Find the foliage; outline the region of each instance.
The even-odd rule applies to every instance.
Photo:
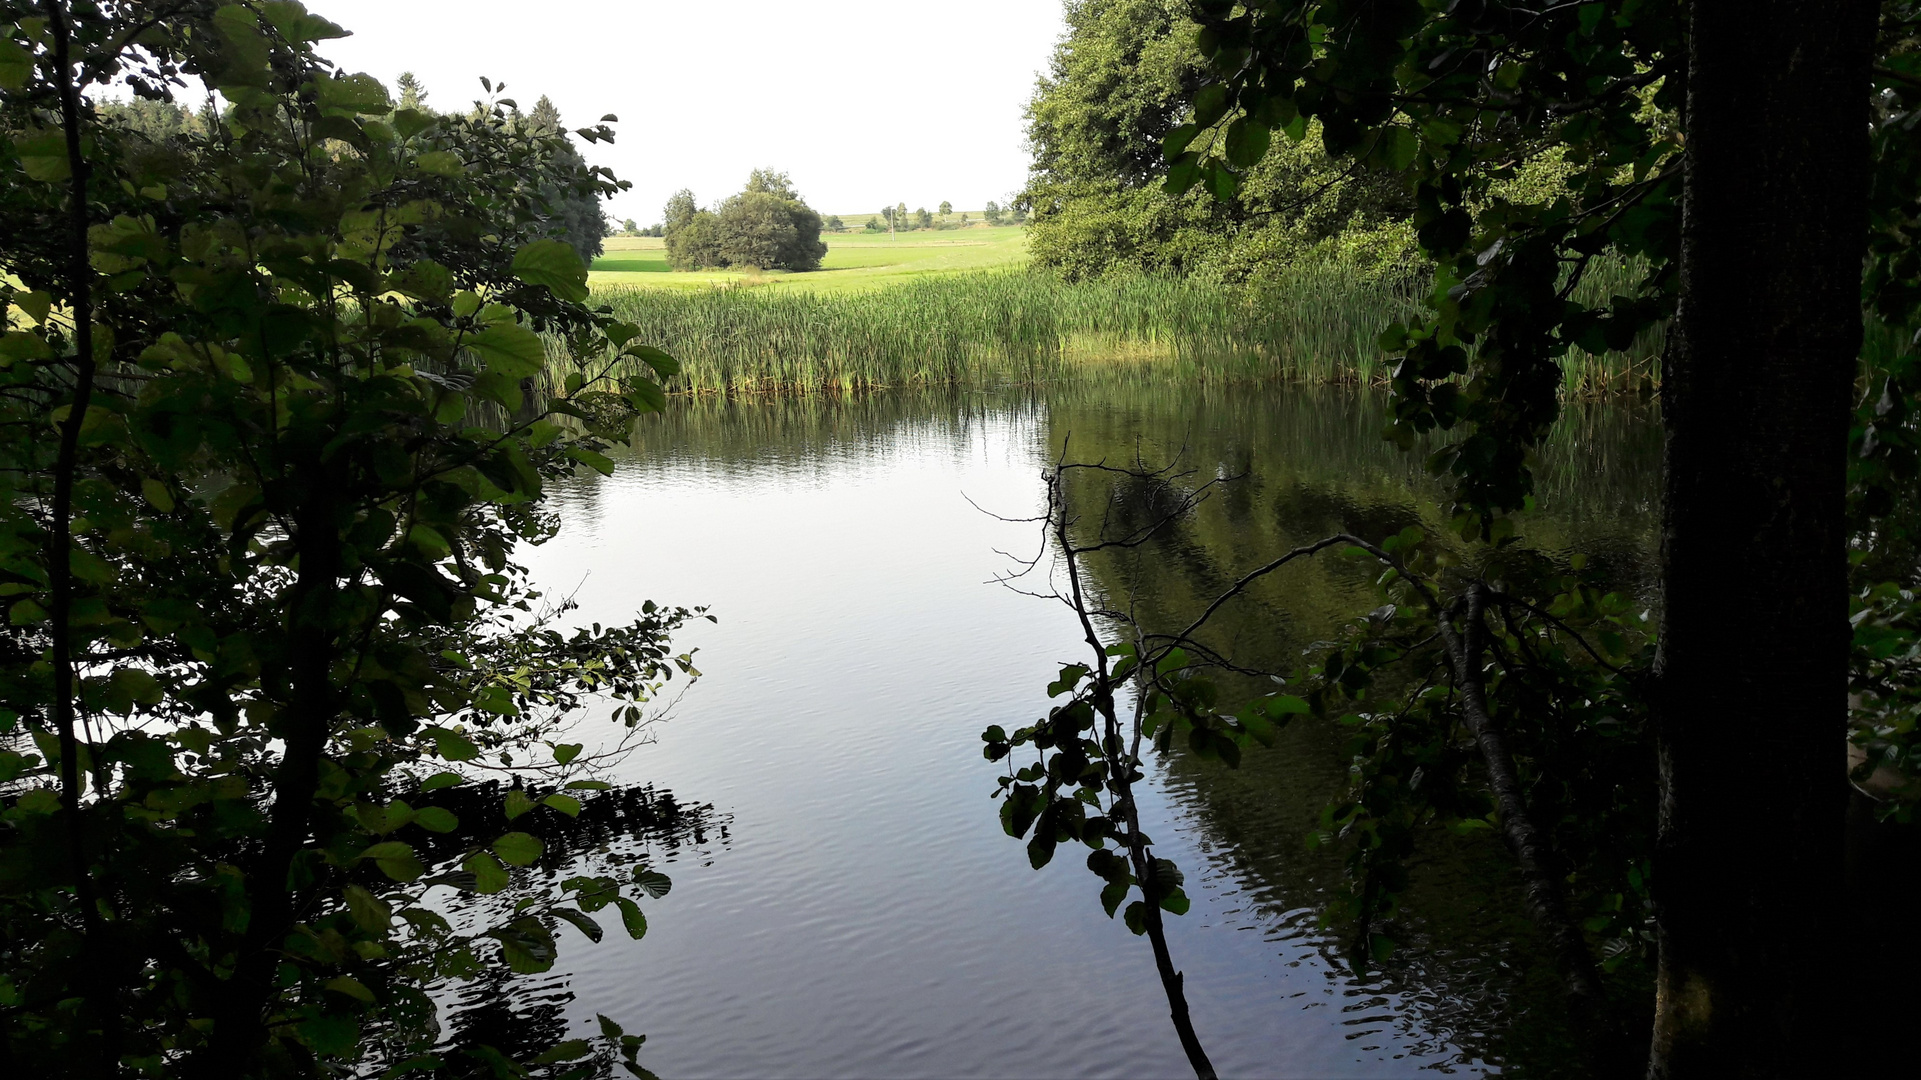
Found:
[[[1404,185],[1422,251],[1438,263],[1431,314],[1389,334],[1388,347],[1407,358],[1395,383],[1400,438],[1464,427],[1469,433],[1437,454],[1433,465],[1454,474],[1465,527],[1486,532],[1501,514],[1521,509],[1531,485],[1524,455],[1556,416],[1557,361],[1576,345],[1597,353],[1621,347],[1672,312],[1679,175],[1675,120],[1682,49],[1678,9],[1672,4],[1563,5],[1495,20],[1482,4],[1429,13],[1418,3],[1391,4],[1350,32],[1328,32],[1347,18],[1347,4],[1314,0],[1268,0],[1239,7],[1210,3],[1197,6],[1197,47],[1209,66],[1210,81],[1196,93],[1193,117],[1164,136],[1170,194],[1202,189],[1225,200],[1244,190],[1280,134],[1297,143],[1317,121],[1325,148]],[[1637,287],[1598,303],[1570,303],[1581,274],[1605,251],[1648,260]],[[1552,153],[1562,163],[1560,198],[1529,204],[1501,197],[1495,186],[1522,165]],[[1496,129],[1478,123],[1492,109],[1507,119]]]
[[[1377,921],[1392,914],[1419,831],[1436,823],[1501,830],[1527,883],[1530,912],[1553,941],[1574,996],[1597,1001],[1590,948],[1600,944],[1603,969],[1640,968],[1654,935],[1649,876],[1657,807],[1649,680],[1654,643],[1648,618],[1580,573],[1523,552],[1512,516],[1533,507],[1533,454],[1558,415],[1572,355],[1604,356],[1649,340],[1676,309],[1688,48],[1685,5],[1195,0],[1192,67],[1152,52],[1154,4],[1081,5],[1029,118],[1036,152],[1037,257],[1065,262],[1047,249],[1048,215],[1095,190],[1112,194],[1116,208],[1081,229],[1091,245],[1145,233],[1125,212],[1192,198],[1195,212],[1224,218],[1268,190],[1271,172],[1314,144],[1411,211],[1412,238],[1435,269],[1427,310],[1381,336],[1393,364],[1393,437],[1452,483],[1451,532],[1485,544],[1468,566],[1437,560],[1418,531],[1354,547],[1385,569],[1383,605],[1289,676],[1299,705],[1353,731],[1352,797],[1327,809],[1321,838],[1350,852],[1354,887],[1344,911],[1359,928],[1360,961],[1392,947]],[[1916,466],[1911,349],[1921,314],[1913,241],[1918,185],[1913,94],[1920,89],[1914,4],[1883,4],[1873,100],[1874,201],[1865,304],[1889,348],[1865,357],[1867,391],[1853,438],[1857,580],[1854,682],[1865,780],[1881,765],[1914,766],[1915,564],[1908,526]],[[1136,659],[1146,729],[1183,736],[1191,752],[1232,763],[1257,730],[1207,688],[1170,683],[1153,648],[1198,650],[1191,633],[1132,624],[1127,613],[1102,609]],[[1620,289],[1590,290],[1586,277],[1608,262],[1629,271]],[[1237,665],[1227,653],[1202,653],[1173,677]],[[1047,186],[1072,172],[1078,156],[1087,161],[1088,190]],[[1161,80],[1159,95],[1131,94],[1128,79]],[[1104,28],[1092,16],[1125,8],[1129,15]],[[1872,568],[1894,569],[1898,582],[1876,585]],[[1165,156],[1167,181],[1147,191]]]
[[[1883,17],[1872,109],[1873,182],[1870,191],[1870,241],[1865,287],[1869,317],[1863,359],[1863,392],[1849,438],[1849,498],[1855,540],[1852,559],[1855,596],[1851,611],[1854,639],[1850,689],[1855,696],[1856,741],[1866,758],[1855,771],[1856,781],[1873,783],[1877,768],[1894,769],[1894,790],[1876,784],[1886,814],[1911,822],[1921,798],[1921,695],[1917,691],[1921,614],[1915,570],[1921,530],[1921,355],[1921,255],[1913,241],[1921,226],[1921,151],[1917,150],[1916,129],[1921,123],[1921,7],[1903,2],[1889,5]]]
[[[589,263],[603,252],[605,238],[609,230],[599,197],[575,197],[551,182],[541,192],[553,208],[553,216],[558,229],[556,236],[571,245],[583,263]],[[586,166],[564,125],[557,109],[544,94],[525,121],[536,135],[555,141],[553,156],[555,167],[565,174],[583,172]],[[602,118],[604,124],[614,119],[611,115]]]
[[[1397,437],[1406,445],[1427,431],[1464,432],[1430,457],[1430,467],[1454,477],[1462,528],[1498,536],[1502,514],[1523,508],[1533,487],[1526,454],[1556,416],[1559,368],[1575,349],[1604,354],[1655,328],[1673,311],[1682,161],[1679,109],[1683,30],[1673,5],[1565,5],[1523,14],[1497,27],[1477,5],[1429,17],[1416,4],[1399,5],[1359,33],[1329,36],[1325,28],[1347,10],[1343,4],[1271,0],[1238,7],[1202,3],[1200,45],[1215,73],[1192,121],[1168,134],[1169,190],[1205,189],[1228,197],[1252,183],[1277,130],[1295,138],[1311,122],[1321,124],[1328,143],[1380,173],[1399,176],[1414,199],[1420,246],[1441,264],[1428,316],[1391,329],[1382,343],[1404,358],[1395,381]],[[1921,183],[1914,132],[1921,81],[1921,15],[1910,2],[1883,8],[1872,99],[1871,237],[1863,302],[1871,325],[1850,462],[1859,620],[1896,627],[1909,618],[1890,608],[1913,580],[1910,529],[1915,453],[1913,403],[1921,392],[1911,333],[1921,322],[1913,233]],[[1893,637],[1859,630],[1854,653],[1861,739],[1880,764],[1915,763],[1913,723],[1885,689]],[[1624,253],[1642,269],[1640,280],[1611,294],[1582,296],[1578,285],[1594,265]],[[1533,198],[1514,188],[1520,169],[1552,167],[1554,198]],[[1509,119],[1497,130],[1479,124],[1490,108]],[[1482,56],[1508,58],[1490,67],[1469,62]]]
[[[628,731],[662,680],[693,668],[666,640],[692,612],[650,607],[630,624],[564,632],[511,556],[557,526],[541,504],[544,483],[581,465],[609,468],[602,451],[663,399],[651,376],[583,371],[551,398],[528,396],[551,336],[582,357],[641,357],[659,373],[675,366],[612,315],[586,307],[586,266],[554,236],[560,200],[596,201],[621,185],[566,153],[565,139],[527,129],[504,98],[459,116],[395,107],[377,80],[332,69],[314,46],[344,32],[295,3],[0,4],[0,108],[14,137],[0,145],[5,316],[0,583],[9,597],[0,773],[0,999],[7,1060],[32,1074],[335,1073],[347,1068],[437,1068],[434,986],[503,966],[519,973],[551,967],[559,921],[598,938],[597,912],[616,912],[635,937],[646,925],[635,897],[664,890],[656,874],[630,865],[559,881],[515,872],[541,858],[544,820],[580,813],[585,744],[562,741],[564,718],[605,699]],[[156,139],[92,106],[91,96],[114,81],[159,104],[198,78],[231,103],[220,123]],[[589,1059],[633,1064],[639,1039],[607,1020],[594,1040],[556,1045],[527,1066],[585,1076]],[[533,770],[500,801],[509,829],[449,808],[452,793],[481,769]],[[440,888],[499,899],[488,918],[455,928],[429,899]]]
[[[1315,127],[1298,142],[1280,146],[1256,163],[1233,198],[1221,202],[1203,192],[1169,195],[1159,186],[1161,140],[1189,117],[1204,74],[1204,59],[1194,44],[1195,27],[1180,0],[1085,0],[1067,7],[1068,30],[1027,108],[1028,137],[1034,156],[1021,202],[1033,207],[1032,246],[1037,263],[1076,277],[1123,271],[1174,271],[1237,282],[1336,255],[1361,256],[1374,271],[1391,277],[1414,268],[1413,236],[1401,223],[1414,209],[1391,176],[1353,175],[1352,163],[1325,150]]]
[[[820,237],[823,221],[795,192],[787,175],[768,169],[754,169],[742,191],[721,203],[714,212],[696,209],[691,192],[683,190],[670,199],[665,214],[669,259],[676,269],[740,267],[802,271],[817,269],[827,247]]]

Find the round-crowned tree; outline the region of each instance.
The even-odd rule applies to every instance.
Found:
[[[802,271],[817,269],[827,249],[820,237],[823,219],[795,192],[787,175],[767,168],[753,171],[744,190],[720,204],[715,224],[719,259],[723,265]]]

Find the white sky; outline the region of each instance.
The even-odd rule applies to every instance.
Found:
[[[309,8],[355,33],[351,38],[321,44],[321,53],[350,71],[367,71],[390,85],[403,70],[415,71],[438,109],[461,108],[482,94],[480,75],[507,84],[507,94],[527,110],[544,93],[554,100],[570,129],[589,125],[608,112],[620,117],[614,146],[580,144],[591,162],[611,168],[634,187],[607,207],[614,217],[652,224],[669,194],[685,186],[706,206],[740,189],[751,167],[769,166],[789,172],[802,195],[821,213],[870,214],[897,202],[934,209],[942,199],[971,210],[1018,190],[1025,176],[1021,111],[1062,27],[1059,0],[818,0],[812,3],[748,0],[702,3],[622,0],[306,0]]]

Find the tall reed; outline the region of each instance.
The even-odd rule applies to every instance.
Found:
[[[1324,383],[1370,383],[1384,379],[1384,355],[1376,342],[1382,328],[1417,314],[1425,282],[1382,280],[1338,266],[1321,266],[1256,286],[1235,286],[1164,276],[1068,282],[1030,271],[987,272],[931,278],[865,293],[815,293],[767,287],[689,291],[618,287],[596,289],[596,299],[641,329],[641,341],[673,352],[684,367],[669,389],[706,393],[843,390],[937,384],[971,386],[1049,382],[1070,377],[1169,378],[1206,382],[1280,379]],[[1628,356],[1578,357],[1571,390],[1622,388],[1650,362],[1633,351]],[[571,368],[570,357],[556,356],[548,376],[557,383]]]

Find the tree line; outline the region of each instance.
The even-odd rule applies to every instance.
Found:
[[[180,101],[134,97],[126,100],[105,100],[96,106],[101,116],[151,140],[164,140],[177,135],[205,138],[225,122],[224,111],[215,111],[211,99],[196,108]],[[557,237],[566,241],[584,261],[589,262],[603,254],[605,237],[611,233],[598,197],[581,197],[556,189],[545,192],[554,209],[552,219]],[[534,133],[563,140],[559,154],[569,169],[580,167],[580,157],[569,136],[557,108],[546,95],[541,95],[530,112],[521,115],[517,105],[508,105],[510,120]],[[412,72],[403,72],[396,81],[396,107],[435,116],[427,104],[428,90]]]
[[[955,219],[952,202],[942,201],[935,212],[922,207],[910,212],[903,201],[891,207],[884,207],[879,214],[868,218],[862,229],[870,233],[967,228],[972,224],[971,215],[964,211]],[[996,226],[1008,223],[1021,225],[1027,219],[1024,209],[1004,209],[996,202],[991,200],[986,203],[980,219],[985,225]]]

